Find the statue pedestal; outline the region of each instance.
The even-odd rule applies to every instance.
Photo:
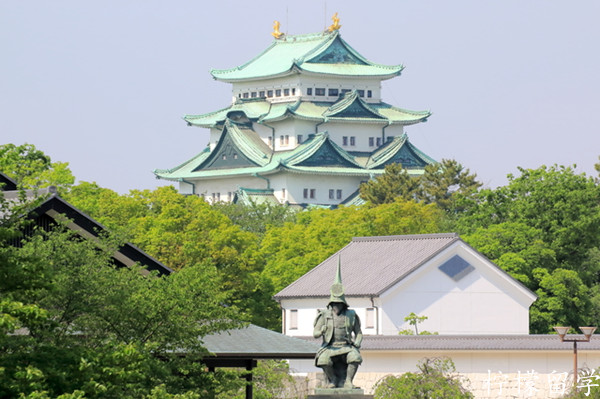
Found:
[[[373,395],[365,395],[364,390],[360,389],[354,389],[334,388],[330,389],[322,388],[316,388],[314,395],[308,395],[308,399],[342,399],[346,398],[351,399],[373,399]]]

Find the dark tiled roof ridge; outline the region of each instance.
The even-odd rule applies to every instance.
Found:
[[[427,239],[452,238],[459,238],[458,233],[432,233],[428,234],[420,234],[402,235],[380,236],[375,236],[353,237],[351,242],[377,241],[385,241],[404,240]]]

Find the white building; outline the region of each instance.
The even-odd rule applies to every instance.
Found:
[[[459,372],[470,380],[469,386],[478,398],[515,397],[560,397],[560,386],[567,390],[569,373],[572,369],[572,345],[561,343],[557,335],[528,335],[529,308],[537,296],[463,241],[455,233],[422,235],[354,238],[351,243],[274,296],[283,311],[283,333],[311,340],[313,324],[318,309],[326,307],[338,260],[341,260],[342,279],[347,301],[361,319],[364,339],[361,351],[364,361],[355,380],[356,384],[370,391],[377,380],[388,374],[415,371],[417,362],[424,357],[448,356],[453,359]],[[580,344],[579,365],[600,366],[600,341]],[[439,335],[399,335],[400,330],[415,329],[403,319],[411,313],[428,317],[417,327]],[[292,366],[299,373],[306,373],[315,384],[320,372],[311,361],[293,361]]]

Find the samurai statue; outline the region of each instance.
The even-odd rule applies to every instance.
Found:
[[[322,345],[315,356],[315,366],[322,368],[327,378],[326,388],[337,388],[352,389],[356,388],[352,382],[359,366],[363,362],[359,351],[363,337],[359,318],[354,311],[349,308],[345,298],[341,277],[340,261],[338,260],[337,274],[330,290],[330,299],[326,309],[319,311],[314,323],[314,330],[313,334],[315,338],[323,337]]]

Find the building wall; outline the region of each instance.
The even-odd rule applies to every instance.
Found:
[[[311,203],[309,204],[332,205],[338,204],[355,191],[363,178],[359,176],[340,176],[316,175],[289,173],[280,173],[271,177],[271,187],[275,190],[275,194],[280,200],[283,199],[282,188],[286,188],[286,199],[290,204]],[[329,198],[329,190],[333,190],[334,199]],[[341,199],[337,198],[338,190],[341,190]],[[310,198],[311,190],[314,190],[314,198]],[[306,188],[308,198],[304,198],[304,191]]]
[[[368,393],[372,393],[377,382],[388,375],[400,375],[406,372],[417,372],[417,365],[423,358],[449,357],[454,363],[463,383],[478,399],[501,398],[558,398],[567,393],[572,383],[573,351],[567,343],[563,351],[434,351],[362,351],[363,361],[354,380],[354,384],[364,389]],[[308,377],[309,391],[323,383],[323,377],[321,370],[315,367],[313,360],[290,360],[290,370],[297,375]],[[600,352],[580,350],[578,356],[579,376],[583,375],[583,369],[595,369],[597,376],[600,372]],[[591,390],[599,390],[600,386],[591,386]],[[584,384],[583,379],[578,385]]]
[[[460,242],[440,254],[396,285],[379,298],[382,311],[381,326],[382,335],[394,334],[403,329],[415,329],[403,319],[411,313],[429,318],[418,325],[419,329],[442,334],[529,334],[529,321],[528,310],[534,299],[524,294],[522,288],[506,275],[493,266],[483,257]],[[439,266],[455,255],[459,255],[475,269],[457,282],[439,270]]]

